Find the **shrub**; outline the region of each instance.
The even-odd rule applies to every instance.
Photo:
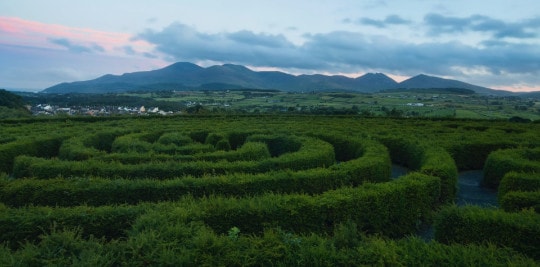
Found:
[[[63,136],[50,136],[52,137],[37,138],[33,140],[20,140],[4,144],[0,144],[0,172],[10,173],[12,171],[15,158],[20,155],[29,155],[39,157],[53,157],[58,155],[59,149],[64,138]]]
[[[506,173],[502,179],[498,189],[498,197],[499,201],[508,193],[514,191],[535,191],[540,190],[540,173],[520,173],[511,171],[511,172]]]
[[[282,154],[294,152],[299,150],[302,145],[301,141],[297,137],[280,135],[266,135],[256,134],[248,137],[246,141],[257,142],[261,142],[266,143],[270,151],[271,157],[277,157],[282,155]]]
[[[540,190],[537,189],[537,191],[511,191],[505,194],[500,198],[499,203],[501,208],[508,212],[518,212],[527,209],[533,209],[536,213],[540,213]]]
[[[447,203],[451,202],[455,199],[457,192],[457,185],[458,171],[454,161],[447,151],[439,147],[423,144],[410,140],[391,137],[381,138],[381,142],[388,147],[393,162],[406,166],[413,170],[416,170],[422,173],[438,177],[441,179],[441,186],[440,203]]]
[[[489,155],[485,163],[483,185],[493,188],[497,188],[501,180],[505,174],[511,171],[524,172],[540,172],[540,148],[534,149],[508,149],[495,151]]]
[[[278,226],[287,231],[307,233],[312,232],[322,232],[331,233],[335,225],[349,221],[354,222],[360,230],[369,233],[377,233],[392,237],[399,237],[416,232],[417,225],[431,216],[431,208],[437,200],[440,184],[439,179],[418,173],[414,173],[388,183],[372,184],[365,184],[357,188],[344,188],[328,191],[320,195],[311,196],[299,194],[283,195],[270,194],[246,199],[240,199],[217,197],[204,198],[197,202],[183,200],[182,205],[172,210],[156,210],[143,216],[135,228],[146,228],[151,221],[164,219],[158,214],[167,214],[168,220],[180,223],[201,220],[217,232],[225,234],[232,227],[239,227],[243,233],[261,233],[266,226]]]
[[[104,237],[108,239],[123,237],[131,224],[147,207],[143,205],[137,206],[113,206],[91,207],[81,206],[70,208],[34,207],[30,207],[18,209],[5,209],[0,214],[0,243],[8,243],[11,247],[16,247],[23,242],[28,241],[32,242],[36,241],[41,234],[48,233],[57,229],[72,229],[78,227],[82,230],[82,234],[86,237],[92,236],[99,237]]]
[[[165,145],[169,145],[171,144],[177,146],[184,146],[193,143],[193,140],[188,136],[184,134],[177,132],[171,132],[169,133],[165,133],[161,135],[157,141],[157,143]]]
[[[435,222],[435,239],[440,242],[448,244],[454,243],[467,244],[475,243],[478,244],[489,242],[502,247],[510,247],[535,259],[540,259],[540,244],[537,239],[540,235],[540,216],[532,212],[510,213],[498,210],[481,208],[476,206],[468,206],[460,208],[456,206],[450,206],[441,210],[437,216]]]

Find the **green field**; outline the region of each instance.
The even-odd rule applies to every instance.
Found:
[[[278,92],[256,92],[271,95],[246,97],[242,92],[193,92],[161,99],[165,101],[223,101],[233,106],[271,108],[274,103],[297,109],[276,114],[210,113],[209,104],[204,105],[206,111],[195,115],[83,117],[36,117],[0,121],[0,266],[64,266],[68,265],[111,266],[336,266],[364,265],[429,266],[539,266],[540,214],[540,126],[538,122],[520,123],[501,120],[476,120],[490,112],[469,98],[470,109],[455,108],[456,115],[475,119],[452,119],[447,109],[438,107],[456,103],[461,96],[431,98],[424,112],[428,118],[403,118],[418,107],[405,105],[414,99],[391,94],[359,95],[331,93],[317,94],[289,94]],[[484,186],[499,190],[499,208],[459,207],[455,205],[459,171],[484,170]],[[304,105],[362,110],[371,106],[374,114],[403,110],[400,118],[354,115],[320,115],[300,114]],[[399,177],[391,177],[392,164],[404,167],[410,171]],[[433,239],[420,234],[431,226],[435,229]],[[514,100],[505,100],[502,111]]]
[[[37,94],[27,93],[22,95],[25,102],[34,106],[39,105],[50,105],[59,108],[86,109],[111,109],[105,114],[115,114],[117,107],[129,107],[138,109],[142,106],[174,113],[199,113],[284,114],[361,115],[365,117],[445,118],[484,119],[503,119],[518,118],[535,121],[540,119],[540,99],[513,96],[493,96],[481,95],[467,92],[437,89],[425,89],[394,91],[375,93],[327,92],[304,92],[294,93],[272,90],[261,90],[239,89],[238,90],[206,91],[168,91],[96,94],[68,94],[64,95],[50,94]]]

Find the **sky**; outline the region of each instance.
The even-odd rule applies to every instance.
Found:
[[[450,1],[434,0],[203,0],[196,1],[178,0],[101,0],[85,1],[63,0],[0,0],[0,88],[41,90],[59,83],[93,79],[106,74],[117,74],[158,69],[179,61],[191,62],[204,67],[228,63],[244,65],[254,70],[277,70],[293,74],[321,74],[357,77],[369,72],[382,72],[399,82],[415,75],[424,74],[453,79],[491,88],[515,91],[540,91],[540,0],[454,0]]]

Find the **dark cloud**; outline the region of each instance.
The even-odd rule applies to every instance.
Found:
[[[436,75],[456,75],[456,77],[466,75],[465,70],[480,69],[488,75],[513,74],[537,76],[540,74],[540,47],[532,44],[517,44],[509,42],[485,41],[480,48],[458,42],[435,42],[416,44],[381,36],[368,35],[356,32],[340,31],[316,34],[306,34],[302,37],[306,40],[301,46],[294,44],[281,35],[261,34],[245,31],[209,34],[200,32],[191,27],[181,24],[173,24],[160,31],[147,30],[138,37],[156,45],[157,51],[165,54],[170,61],[206,61],[232,63],[254,66],[265,66],[308,71],[341,72],[379,71],[389,73],[407,75],[415,75],[419,73],[426,73]],[[446,25],[453,20],[452,27],[469,27],[467,23],[460,19],[440,17],[439,24]],[[447,26],[447,30],[456,30]]]
[[[206,60],[230,62],[240,62],[244,63],[249,62],[255,65],[270,65],[278,67],[293,65],[301,59],[297,58],[297,47],[289,41],[282,35],[259,34],[248,31],[241,31],[230,33],[223,33],[209,34],[196,31],[195,29],[186,25],[178,23],[174,23],[160,31],[148,30],[137,37],[156,45],[157,50],[175,59],[179,59],[191,61]]]
[[[507,37],[516,38],[533,38],[539,36],[540,21],[540,17],[511,23],[481,15],[474,15],[467,17],[456,17],[446,16],[439,14],[431,13],[424,16],[424,22],[429,28],[428,34],[432,36],[436,36],[443,34],[472,31],[477,32],[483,32],[490,33],[495,38],[503,38]]]
[[[344,19],[343,22],[346,23],[354,23],[364,25],[373,26],[379,28],[385,28],[390,25],[402,25],[409,24],[412,22],[409,20],[407,20],[399,16],[394,14],[395,15],[390,15],[385,18],[386,19],[380,20],[369,18],[361,18],[355,21],[354,21],[350,19]]]
[[[80,45],[72,43],[69,39],[65,38],[50,38],[47,40],[52,43],[66,48],[70,51],[76,53],[85,53],[100,52],[104,52],[105,50],[104,48],[96,44],[93,44],[89,46]]]

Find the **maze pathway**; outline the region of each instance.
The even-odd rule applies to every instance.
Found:
[[[493,206],[496,207],[498,206],[497,201],[497,191],[492,189],[486,188],[481,186],[481,182],[483,177],[483,170],[470,170],[470,171],[459,172],[458,183],[459,187],[456,202],[457,206],[471,205],[475,205],[485,207]]]

